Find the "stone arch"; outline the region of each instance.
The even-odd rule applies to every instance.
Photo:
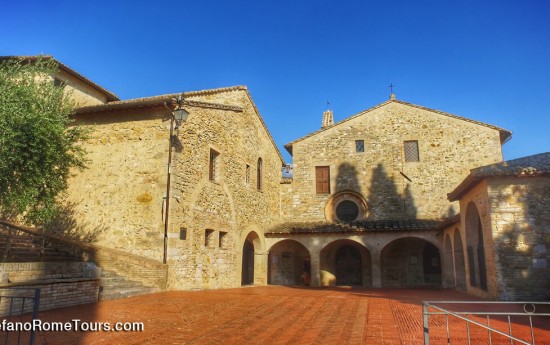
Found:
[[[464,250],[462,238],[460,231],[457,229],[455,229],[454,236],[454,252],[455,274],[455,288],[462,291],[466,291],[466,274],[465,269]]]
[[[387,287],[441,286],[442,282],[441,273],[441,258],[439,250],[436,246],[427,240],[415,237],[403,237],[395,240],[389,243],[382,249],[380,258],[381,262],[382,286]]]
[[[262,264],[261,260],[255,258],[261,254],[263,248],[260,237],[258,235],[255,231],[250,231],[243,242],[242,246],[241,273],[241,285],[254,285],[254,281],[261,280]]]
[[[320,253],[321,285],[325,286],[342,285],[361,286],[366,287],[372,286],[372,261],[370,251],[362,244],[352,240],[346,239],[340,239],[330,243],[323,248]]]
[[[486,263],[484,243],[483,228],[480,216],[477,207],[474,202],[470,202],[467,207],[465,220],[466,230],[466,241],[468,261],[470,286],[478,287],[484,290],[487,290],[487,282]]]
[[[215,184],[208,180],[207,176],[198,182],[189,199],[189,205],[193,206],[188,208],[189,216],[195,224],[200,224],[203,229],[208,224],[217,228],[232,228],[228,225],[236,221],[236,212],[234,199],[227,185],[222,182],[221,185]],[[204,209],[208,209],[211,204],[212,197],[217,200],[218,207],[210,212],[204,212]]]
[[[331,222],[340,221],[350,222],[351,221],[359,221],[367,219],[368,215],[368,206],[367,202],[363,196],[359,193],[352,191],[348,190],[344,190],[334,194],[328,199],[325,205],[324,211],[326,219]],[[356,214],[355,214],[349,219],[340,219],[337,215],[338,206],[343,204],[347,203],[354,206]]]
[[[278,242],[270,248],[268,256],[268,284],[291,286],[301,284],[301,275],[303,271],[304,261],[307,259],[311,259],[310,254],[306,247],[298,241],[290,239],[285,239]]]
[[[455,287],[454,261],[453,256],[453,246],[451,241],[451,237],[448,232],[445,236],[444,244],[443,277],[443,287]]]

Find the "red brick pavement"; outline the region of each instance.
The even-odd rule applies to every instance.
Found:
[[[324,289],[266,286],[212,291],[186,292],[167,292],[41,312],[39,318],[44,322],[49,321],[68,322],[74,319],[90,322],[143,322],[144,332],[40,332],[37,344],[217,344],[423,344],[422,300],[474,300],[471,296],[449,290],[403,289]],[[444,317],[431,317],[430,324],[431,344],[447,344],[447,337]],[[462,320],[450,320],[451,344],[466,344],[466,326]],[[535,324],[537,345],[550,344],[550,318]],[[473,344],[488,344],[487,331],[471,328]],[[524,320],[513,320],[513,335],[530,336]],[[508,327],[506,322],[494,320],[490,323],[502,329]],[[510,343],[502,338],[493,337],[493,344]],[[4,334],[0,333],[0,344],[4,343]]]

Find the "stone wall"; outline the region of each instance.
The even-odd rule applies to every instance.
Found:
[[[184,99],[232,106],[228,108],[206,106],[191,102],[184,105],[190,116],[175,134],[171,171],[170,216],[168,231],[168,289],[197,289],[231,287],[240,285],[242,250],[245,238],[252,232],[263,238],[263,231],[280,220],[279,187],[282,159],[250,97],[246,88],[239,87],[218,90],[190,93]],[[88,169],[76,173],[69,183],[70,208],[76,223],[73,233],[85,240],[162,261],[164,228],[163,199],[166,194],[169,130],[170,122],[164,107],[148,108],[77,115],[77,125],[90,128],[90,138],[83,144],[88,153]],[[216,180],[209,180],[209,162],[211,149],[219,153],[216,165]],[[257,189],[258,158],[262,158],[262,189]],[[266,268],[258,267],[256,282],[266,282]],[[258,256],[265,252],[260,240],[254,249]],[[250,168],[250,179],[246,180],[247,164]]]
[[[172,203],[171,237],[169,243],[171,264],[170,271],[169,287],[175,289],[208,288],[225,288],[240,285],[243,244],[251,232],[260,237],[254,243],[256,256],[264,255],[266,249],[261,246],[264,230],[280,221],[279,186],[283,161],[246,90],[239,89],[231,92],[193,94],[185,99],[241,106],[243,111],[232,112],[202,108],[189,108],[192,114],[189,120],[180,131],[179,136],[184,143],[184,150],[176,153],[174,159],[174,194],[181,196],[181,203]],[[211,181],[208,174],[210,149],[220,154],[217,159],[215,180]],[[267,276],[266,268],[256,264],[255,282],[265,284]],[[262,159],[262,189],[257,188],[258,158]],[[186,228],[187,240],[179,240],[179,228]],[[249,168],[249,180],[247,181],[247,164]],[[207,229],[210,241],[206,241]]]
[[[490,179],[488,183],[489,199],[491,210],[491,224],[497,263],[497,275],[499,283],[499,298],[503,300],[544,300],[550,298],[550,179],[546,177],[509,177]]]
[[[295,220],[325,220],[324,207],[331,196],[338,192],[351,190],[361,194],[368,205],[368,219],[397,218],[444,218],[458,212],[458,205],[449,203],[445,195],[462,181],[473,167],[502,161],[501,144],[498,130],[424,109],[396,102],[388,102],[326,129],[293,144],[293,183],[282,185],[284,218]],[[315,166],[330,166],[330,194],[316,194]],[[404,140],[418,140],[420,162],[404,162],[403,144]],[[364,152],[355,152],[355,140],[364,140]]]
[[[147,111],[122,111],[115,113],[86,114],[77,118],[77,125],[84,126],[90,130],[89,137],[83,145],[87,152],[87,169],[77,172],[69,181],[69,201],[68,210],[76,224],[70,235],[81,237],[85,241],[130,252],[162,261],[163,229],[162,203],[166,188],[166,168],[168,152],[169,122],[163,122],[164,112],[158,109]]]
[[[76,102],[77,106],[88,106],[102,104],[107,103],[107,97],[103,93],[78,79],[71,75],[63,71],[61,71],[54,76],[59,80],[64,83],[66,93]]]
[[[0,267],[0,275],[2,279],[0,283],[0,296],[34,296],[34,289],[40,288],[40,310],[44,310],[97,302],[99,290],[100,269],[92,263],[84,262],[35,262],[33,263],[3,263]],[[8,315],[11,307],[12,313],[31,312],[33,307],[32,300],[26,298],[23,306],[23,298],[14,298],[12,303],[10,298],[0,298],[0,316]]]
[[[1,284],[22,283],[35,281],[61,279],[99,278],[99,271],[95,264],[86,262],[31,262],[29,263],[1,263],[0,268]]]
[[[460,199],[460,228],[461,238],[464,239],[463,245],[464,257],[466,265],[465,269],[467,285],[467,292],[480,297],[487,298],[498,299],[498,280],[496,268],[494,245],[494,238],[492,233],[491,220],[491,210],[489,202],[486,182],[483,181],[473,188]],[[483,236],[484,255],[486,270],[487,290],[481,288],[471,281],[471,272],[472,268],[476,272],[476,263],[471,261],[468,251],[468,246],[472,246],[472,240],[468,235],[468,224],[476,221],[468,219],[467,211],[469,205],[474,205],[479,215],[481,229]]]

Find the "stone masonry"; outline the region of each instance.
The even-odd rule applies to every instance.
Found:
[[[394,100],[389,101],[351,117],[341,122],[286,145],[293,155],[293,184],[283,186],[283,218],[308,221],[325,219],[325,207],[331,195],[343,191],[353,191],[362,195],[368,204],[368,219],[402,218],[441,219],[458,212],[458,205],[449,203],[445,194],[451,190],[476,166],[502,161],[500,133],[498,129],[425,108]],[[315,166],[330,166],[330,194],[316,194],[315,187]],[[402,143],[407,140],[418,140],[420,162],[405,162]],[[364,140],[364,152],[356,152],[355,140]]]
[[[245,87],[236,87],[184,94],[185,108],[190,114],[189,119],[176,132],[173,142],[172,172],[168,248],[169,271],[168,289],[197,289],[239,286],[243,243],[251,231],[263,238],[263,230],[279,221],[279,184],[282,159]],[[79,220],[78,233],[85,239],[107,246],[162,261],[163,257],[163,198],[166,194],[166,180],[169,138],[169,113],[162,104],[144,107],[129,105],[123,109],[112,106],[87,107],[78,111],[76,125],[90,129],[89,139],[83,144],[88,153],[89,164],[87,169],[77,173],[71,180],[69,193],[75,218]],[[256,260],[257,283],[266,283],[266,268],[261,260]],[[217,153],[214,180],[209,175],[211,150]],[[259,160],[261,163],[261,191],[257,187]],[[255,247],[256,255],[263,256],[266,249]],[[136,100],[140,105],[148,100]],[[185,232],[185,239],[180,235],[181,230]]]

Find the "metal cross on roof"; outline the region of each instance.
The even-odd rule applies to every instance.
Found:
[[[389,85],[390,91],[390,93],[394,94],[393,93],[393,86],[394,88],[393,84],[391,84]]]

